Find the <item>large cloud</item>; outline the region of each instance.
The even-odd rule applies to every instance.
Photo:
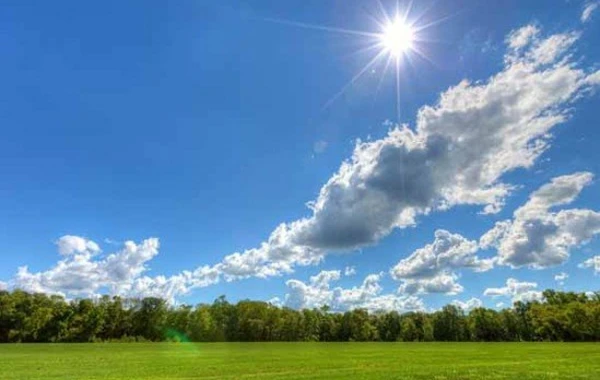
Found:
[[[470,268],[476,271],[484,271],[492,268],[491,260],[478,258],[475,254],[478,249],[477,241],[471,241],[458,234],[453,234],[444,230],[436,230],[434,242],[416,250],[409,256],[401,261],[390,270],[393,279],[404,281],[400,288],[400,292],[409,294],[422,293],[441,293],[454,294],[462,292],[463,287],[457,283],[458,275],[456,271],[461,268]]]
[[[536,290],[538,285],[534,282],[522,282],[512,278],[508,278],[504,287],[496,288],[486,288],[483,295],[494,297],[507,297],[512,299],[512,302],[522,301],[523,302],[539,300],[543,300],[542,292]]]
[[[382,294],[382,288],[380,284],[382,274],[372,274],[367,276],[360,286],[349,288],[336,287],[332,289],[330,283],[339,280],[341,275],[340,271],[323,271],[311,277],[308,283],[293,279],[286,282],[289,292],[285,295],[284,302],[286,306],[298,309],[307,308],[316,308],[326,305],[335,311],[344,311],[359,308],[367,309],[372,311],[385,310],[407,311],[425,309],[422,300],[417,297],[393,294]]]
[[[358,142],[350,159],[346,161],[321,189],[316,200],[308,203],[313,213],[305,218],[279,225],[263,243],[257,247],[229,255],[215,265],[202,267],[167,279],[139,277],[139,270],[129,276],[128,270],[114,266],[116,281],[104,280],[107,263],[89,259],[89,252],[82,253],[80,247],[49,271],[32,274],[24,267],[16,277],[22,283],[30,282],[40,289],[60,289],[85,290],[107,286],[115,292],[165,288],[165,281],[174,292],[212,284],[222,278],[228,281],[254,276],[267,277],[293,272],[294,266],[319,263],[330,251],[347,251],[375,243],[395,229],[415,225],[419,216],[447,209],[456,205],[481,205],[484,213],[494,213],[500,210],[513,186],[502,181],[503,174],[518,168],[529,168],[548,147],[551,129],[566,120],[573,101],[589,93],[589,89],[600,84],[600,72],[588,73],[576,65],[570,48],[579,36],[575,33],[565,33],[543,38],[538,27],[527,26],[511,33],[507,39],[508,50],[502,70],[484,81],[472,82],[465,80],[443,92],[435,105],[422,107],[417,114],[415,127],[401,126],[394,128],[383,138],[367,142]],[[445,273],[434,281],[417,286],[414,291],[429,291],[453,285],[455,292],[459,290],[451,273]],[[63,272],[74,273],[76,268],[83,273],[90,273],[91,277],[82,278],[77,281],[59,276]],[[138,283],[129,288],[121,277]],[[87,279],[91,284],[81,286]],[[103,284],[95,288],[92,283]]]
[[[587,242],[595,235],[600,233],[600,213],[586,209],[571,209],[556,211],[551,209],[572,202],[586,185],[590,184],[593,174],[586,172],[581,172],[558,177],[531,194],[529,200],[522,206],[515,211],[513,220],[507,220],[499,222],[489,231],[481,237],[480,243],[483,248],[496,247],[498,252],[497,263],[517,267],[527,266],[533,268],[538,269],[560,264],[568,259],[570,250]]]
[[[31,273],[26,266],[19,268],[16,276],[11,282],[11,287],[18,288],[28,291],[80,296],[92,296],[102,291],[114,294],[132,296],[159,296],[172,300],[175,296],[186,292],[194,273],[187,272],[168,278],[161,276],[153,278],[141,275],[148,270],[147,263],[158,254],[159,242],[158,238],[150,238],[143,241],[139,244],[129,241],[125,242],[122,249],[103,258],[99,258],[95,255],[101,250],[96,243],[82,237],[68,235],[60,238],[56,243],[60,254],[64,256],[55,266],[46,271],[35,273]],[[196,279],[201,276],[196,274]]]
[[[350,250],[374,243],[394,230],[415,224],[417,216],[463,204],[482,205],[485,213],[497,212],[514,186],[501,182],[502,175],[517,168],[529,168],[549,146],[549,134],[552,128],[566,120],[572,101],[587,93],[590,86],[596,85],[598,73],[587,74],[584,70],[577,68],[568,52],[577,38],[577,33],[563,33],[541,39],[538,27],[527,26],[510,34],[508,38],[509,51],[506,56],[504,69],[486,81],[474,83],[464,81],[443,93],[435,106],[423,106],[418,113],[414,130],[402,125],[393,129],[382,139],[357,143],[352,156],[321,189],[318,198],[310,204],[312,216],[279,226],[268,241],[258,248],[228,256],[225,260],[226,273],[230,276],[264,276],[290,271],[293,265],[317,262],[331,250]]]

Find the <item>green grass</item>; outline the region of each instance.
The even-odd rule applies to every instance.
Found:
[[[600,344],[536,343],[302,343],[223,343],[201,344],[135,343],[131,344],[118,343],[114,344],[24,344],[0,345],[0,380],[25,379],[29,380],[38,379],[220,379],[519,379],[600,379]]]

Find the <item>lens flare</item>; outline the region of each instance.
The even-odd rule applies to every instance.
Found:
[[[385,49],[392,55],[397,57],[413,48],[414,33],[411,27],[403,22],[399,19],[397,19],[388,25],[387,26],[381,36],[381,41]]]

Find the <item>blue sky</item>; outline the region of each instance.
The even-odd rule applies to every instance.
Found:
[[[452,301],[476,299],[488,307],[520,297],[537,298],[537,291],[550,287],[581,291],[598,290],[600,265],[599,187],[592,176],[600,173],[598,97],[600,50],[597,2],[573,1],[471,1],[417,2],[407,17],[423,28],[414,44],[427,59],[412,51],[403,52],[399,72],[399,115],[394,68],[383,74],[383,62],[376,64],[331,102],[332,98],[378,53],[371,38],[305,26],[312,25],[379,33],[382,14],[377,1],[257,1],[247,5],[236,1],[125,2],[54,2],[4,1],[0,6],[0,45],[4,53],[0,65],[0,175],[0,286],[58,293],[71,297],[105,293],[166,296],[180,302],[209,302],[223,293],[230,299],[273,299],[298,308],[333,302],[343,309],[354,307],[435,308]],[[547,206],[519,218],[512,214],[546,183],[546,193],[568,195],[569,201],[543,200]],[[487,246],[479,239],[507,218],[513,228]],[[433,242],[436,230],[448,230],[455,239],[440,235],[437,249],[415,252]],[[281,223],[283,236],[275,244],[268,239]],[[395,13],[396,1],[382,3],[389,15]],[[560,273],[568,274],[562,285],[553,277]],[[349,182],[340,179],[347,161]],[[360,153],[356,139],[364,142],[367,153]],[[443,93],[457,102],[439,103]],[[400,1],[398,9],[404,13],[410,4]],[[345,267],[354,267],[356,274],[344,275]],[[313,212],[306,203],[318,201]],[[516,74],[521,63],[526,73]]]

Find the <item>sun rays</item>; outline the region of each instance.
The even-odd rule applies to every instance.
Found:
[[[432,63],[432,59],[424,53],[423,45],[429,42],[423,35],[426,29],[445,21],[449,17],[426,23],[421,22],[425,13],[413,16],[412,7],[412,1],[404,6],[397,4],[393,12],[389,13],[381,2],[376,0],[378,15],[370,17],[375,21],[376,27],[375,31],[354,30],[352,29],[310,24],[278,19],[266,19],[266,21],[326,32],[350,35],[363,40],[365,47],[356,52],[371,54],[364,65],[336,92],[325,102],[322,108],[327,109],[353,86],[360,79],[369,72],[379,72],[381,76],[376,82],[374,97],[377,97],[380,87],[389,75],[390,66],[393,70],[395,85],[395,110],[396,116],[399,122],[401,107],[400,99],[401,91],[401,78],[405,71],[405,65],[412,65],[416,57]]]

